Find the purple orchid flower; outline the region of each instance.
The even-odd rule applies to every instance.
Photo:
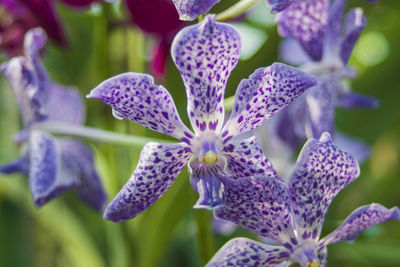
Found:
[[[276,18],[276,21],[278,25],[278,30],[281,36],[291,37],[297,40],[308,54],[313,60],[320,60],[323,53],[323,38],[328,21],[330,5],[331,0],[267,0],[267,3],[273,6],[271,12],[279,12]],[[365,0],[371,2],[375,2],[378,0]],[[338,25],[338,21],[334,21],[337,27]]]
[[[353,211],[340,227],[324,238],[320,239],[321,230],[327,210],[332,200],[341,190],[358,177],[359,173],[359,168],[358,164],[351,155],[334,145],[328,133],[324,133],[319,140],[311,139],[305,145],[300,155],[295,168],[287,184],[273,177],[256,177],[234,180],[224,177],[231,186],[227,187],[224,197],[225,206],[217,208],[214,212],[216,217],[234,222],[272,242],[268,245],[245,238],[237,238],[230,241],[223,246],[206,266],[275,266],[286,263],[296,263],[303,267],[313,267],[326,266],[327,256],[327,245],[342,241],[352,241],[364,230],[374,225],[390,220],[400,220],[400,210],[396,207],[388,209],[378,204],[374,204],[363,206]]]
[[[200,15],[204,13],[206,13],[216,4],[221,0],[172,0],[178,12],[179,16],[181,20],[191,21],[195,19]]]
[[[24,45],[25,57],[16,57],[1,65],[1,70],[9,82],[14,92],[23,118],[24,130],[15,136],[16,143],[27,142],[21,157],[10,163],[0,166],[0,172],[8,174],[16,172],[28,174],[31,191],[35,205],[39,207],[72,187],[84,201],[96,210],[101,211],[106,199],[100,180],[94,168],[93,156],[89,147],[80,141],[68,138],[55,138],[51,134],[40,129],[40,123],[55,122],[77,125],[83,124],[84,118],[84,105],[81,95],[73,88],[66,88],[51,81],[39,58],[38,52],[44,45],[46,41],[46,33],[40,28],[30,29],[26,35]]]
[[[185,28],[179,32],[172,44],[172,57],[184,81],[188,100],[188,114],[194,133],[185,126],[179,116],[172,98],[164,87],[155,85],[151,76],[145,74],[127,73],[108,79],[92,90],[88,97],[99,99],[111,106],[116,117],[129,120],[151,129],[171,136],[182,141],[182,143],[163,144],[151,142],[143,148],[138,165],[130,179],[109,205],[104,214],[104,219],[118,222],[134,217],[152,205],[170,186],[184,166],[188,164],[192,185],[199,195],[195,208],[214,208],[222,204],[220,195],[223,190],[220,177],[227,176],[237,179],[257,172],[276,177],[277,175],[253,138],[239,141],[232,138],[257,127],[270,118],[307,89],[316,84],[316,79],[295,68],[277,63],[265,68],[259,68],[250,77],[239,84],[231,116],[223,128],[224,114],[224,91],[228,77],[238,61],[241,50],[241,41],[239,33],[232,27],[226,24],[215,22],[214,16],[207,16],[202,23]]]
[[[323,46],[317,49],[323,51],[323,57],[319,60],[313,60],[313,55],[297,42],[292,39],[285,40],[282,46],[282,55],[285,60],[295,65],[302,64],[301,68],[307,73],[315,75],[321,83],[310,90],[292,105],[279,114],[278,122],[274,126],[278,136],[294,149],[307,137],[319,137],[325,130],[334,135],[335,129],[334,124],[336,107],[348,108],[359,107],[377,107],[378,100],[352,92],[344,80],[355,77],[355,71],[347,65],[350,56],[356,41],[364,28],[366,20],[360,8],[351,9],[342,28],[342,23],[346,0],[335,0],[329,8],[329,13],[327,17],[327,22],[323,29],[323,36],[319,37]],[[353,153],[361,162],[368,154],[369,148],[360,141],[341,135],[336,141],[338,145]]]

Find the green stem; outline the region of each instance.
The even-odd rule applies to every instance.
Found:
[[[212,257],[216,253],[215,240],[213,233],[211,224],[212,222],[212,213],[207,210],[195,210],[196,233],[197,243],[199,246],[200,253],[203,265],[205,265]]]
[[[225,110],[226,111],[230,112],[232,109],[234,104],[235,96],[234,94],[233,96],[232,96],[225,98],[224,102],[224,106]]]
[[[224,21],[232,19],[244,13],[250,8],[256,4],[257,4],[259,0],[241,0],[241,1],[232,6],[224,11],[216,15],[216,20],[220,21]]]
[[[170,141],[161,139],[130,135],[121,134],[117,133],[89,127],[84,126],[53,122],[44,122],[35,124],[33,128],[36,129],[46,131],[55,134],[73,136],[90,139],[92,140],[123,145],[130,145],[142,148],[146,144],[150,142],[160,142],[164,143]]]

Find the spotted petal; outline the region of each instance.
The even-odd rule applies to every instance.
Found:
[[[207,16],[202,23],[183,29],[174,40],[172,47],[172,57],[176,65],[180,72],[185,84],[188,101],[188,114],[193,127],[196,132],[209,130],[218,132],[222,126],[224,118],[224,108],[223,104],[225,87],[228,77],[238,61],[241,50],[241,41],[239,33],[232,27],[227,24],[216,22],[213,16]]]
[[[387,209],[383,206],[379,204],[372,204],[370,205],[366,205],[359,208],[352,212],[340,227],[320,241],[320,246],[326,246],[338,242],[345,241],[350,242],[357,238],[363,231],[375,225],[391,220],[400,220],[400,212],[399,208],[395,207],[391,209]]]
[[[98,175],[95,169],[92,152],[87,145],[77,140],[64,138],[59,140],[62,156],[62,162],[66,168],[68,168],[71,173],[74,174],[79,183],[76,184],[75,190],[80,197],[82,199],[90,206],[100,212],[104,206],[106,200],[106,196]]]
[[[242,266],[240,267],[249,266],[276,266],[280,263],[289,259],[289,253],[283,246],[272,246],[268,245],[245,238],[236,238],[229,241],[217,252],[206,266],[209,267]]]
[[[54,137],[47,133],[39,131],[33,131],[30,136],[29,143],[29,155],[30,159],[29,178],[30,186],[35,205],[39,207],[46,203],[50,200],[77,184],[78,182],[72,172],[62,164],[60,149],[59,145]]]
[[[319,238],[320,233],[325,215],[331,202],[338,192],[359,176],[359,168],[358,164],[354,158],[334,145],[329,135],[326,131],[321,137],[319,141],[314,139],[308,141],[301,152],[296,165],[289,182],[289,190],[292,212],[299,237],[305,240],[309,238],[316,240]]]
[[[282,11],[283,10],[290,6],[296,0],[267,0],[267,3],[272,6],[271,12],[273,13]]]
[[[251,130],[259,126],[297,98],[301,94],[307,89],[317,84],[317,80],[313,77],[308,75],[296,68],[279,63],[275,63],[269,67],[257,69],[248,79],[242,80],[236,92],[235,101],[230,118],[222,131],[222,136],[224,140],[228,140],[237,135]]]
[[[180,19],[190,21],[195,19],[200,15],[209,11],[211,8],[213,6],[221,0],[172,0],[178,12]]]
[[[104,219],[119,222],[132,218],[136,216],[145,210],[164,194],[171,185],[179,173],[187,163],[191,155],[190,150],[181,143],[177,144],[163,144],[151,142],[145,145],[141,153],[138,165],[129,180],[108,206],[104,214]]]
[[[189,139],[194,137],[183,123],[180,118],[173,100],[168,91],[162,86],[155,85],[152,77],[146,74],[130,73],[125,73],[113,77],[103,82],[90,92],[87,97],[100,99],[113,109],[113,114],[117,117],[126,119],[139,124],[150,129],[172,136],[185,142],[190,143]]]
[[[261,148],[258,144],[254,136],[247,139],[239,141],[233,141],[226,144],[222,152],[223,156],[227,158],[227,170],[232,178],[237,179],[253,176],[255,175],[260,176],[264,176],[276,178],[281,179],[264,153]]]
[[[305,50],[313,60],[320,60],[322,56],[322,49],[324,28],[327,22],[327,18],[329,6],[329,0],[311,0],[307,1],[297,1],[293,3],[285,10],[278,14],[276,21],[277,22],[280,35],[287,37],[292,37],[296,39],[301,43]]]
[[[346,17],[345,28],[345,32],[342,41],[340,45],[340,57],[345,65],[349,59],[355,44],[364,28],[366,23],[366,19],[361,8],[352,9]]]
[[[225,205],[215,210],[215,216],[218,218],[228,220],[233,222],[256,234],[272,239],[282,244],[290,242],[290,238],[294,236],[291,225],[291,217],[289,209],[289,198],[287,185],[277,179],[262,176],[255,178],[245,178],[237,180],[223,179],[224,187],[223,201]]]

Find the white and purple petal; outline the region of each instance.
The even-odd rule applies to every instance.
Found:
[[[344,32],[344,37],[343,35],[342,41],[340,45],[340,56],[344,64],[348,64],[347,63],[350,57],[355,44],[359,37],[366,24],[366,19],[361,8],[355,8],[350,11],[346,17]]]
[[[92,98],[96,98],[104,102],[112,108],[114,116],[132,121],[150,129],[169,135],[190,144],[190,140],[195,136],[191,132],[183,123],[180,118],[173,100],[168,91],[162,85],[158,86],[154,84],[154,80],[150,75],[135,73],[125,73],[113,77],[103,82],[91,91],[87,97]]]
[[[299,42],[296,39],[292,38],[285,38],[280,42],[280,46],[279,55],[280,57],[283,61],[292,65],[298,66],[312,61],[311,59],[301,46]]]
[[[217,218],[228,220],[233,222],[254,233],[272,239],[286,246],[290,249],[297,244],[294,235],[291,222],[292,220],[289,209],[289,203],[288,188],[286,184],[274,178],[260,176],[253,178],[245,178],[237,180],[227,179],[223,178],[224,187],[223,198],[224,206],[216,208],[214,213]],[[293,238],[295,244],[291,245],[292,241]]]
[[[191,21],[195,19],[200,15],[209,11],[214,5],[220,1],[221,0],[172,0],[178,12],[179,16],[181,20]]]
[[[284,247],[267,245],[247,238],[236,238],[229,241],[222,247],[219,250],[205,267],[216,267],[235,266],[239,267],[254,266],[269,266],[271,267],[276,266],[280,263],[289,259],[289,252]]]
[[[338,242],[344,241],[351,242],[355,240],[363,231],[375,225],[391,220],[400,220],[400,211],[398,207],[393,207],[392,209],[388,209],[383,206],[379,204],[374,203],[374,204],[362,206],[357,209],[350,214],[346,219],[342,225],[333,232],[324,238],[319,242],[320,246],[326,246]]]
[[[339,97],[338,102],[338,106],[344,108],[354,108],[358,107],[367,108],[375,108],[379,106],[379,100],[373,97],[365,96],[364,95],[353,92],[348,92]]]
[[[150,206],[164,194],[174,181],[177,176],[189,160],[192,155],[189,148],[182,143],[172,144],[164,144],[151,142],[145,145],[141,153],[138,165],[129,180],[107,207],[104,214],[104,219],[119,222],[132,218],[136,216],[145,210]]]
[[[329,0],[310,0],[306,1],[297,1],[293,3],[287,8],[278,14],[276,21],[278,25],[278,30],[281,36],[292,37],[299,41],[305,50],[313,60],[320,60],[322,56],[322,52],[324,29],[327,22],[329,4]]]
[[[32,131],[29,141],[29,159],[30,163],[29,168],[29,182],[31,191],[35,205],[39,207],[46,203],[50,200],[76,185],[78,182],[76,178],[70,170],[63,165],[61,158],[61,149],[56,139],[47,133],[39,131]]]
[[[296,165],[289,182],[289,192],[290,196],[291,210],[299,237],[305,240],[309,239],[318,240],[325,215],[330,204],[334,197],[346,186],[358,177],[359,173],[359,166],[355,159],[348,153],[333,144],[329,133],[325,132],[319,140],[311,139],[305,144],[301,152]]]
[[[85,107],[83,99],[81,95],[76,88],[68,88],[52,82],[48,98],[48,102],[46,106],[49,121],[50,120],[69,123],[79,125],[83,124],[85,119]]]
[[[92,152],[87,145],[79,141],[72,139],[63,138],[58,140],[60,145],[62,157],[61,157],[63,165],[69,169],[70,173],[74,174],[78,182],[75,188],[75,190],[81,199],[94,209],[101,212],[106,201],[106,196],[99,177],[95,169]]]
[[[235,100],[231,115],[223,130],[221,131],[221,135],[224,139],[224,142],[241,133],[249,131],[259,126],[293,101],[307,89],[316,85],[318,81],[313,77],[296,68],[280,63],[275,63],[270,66],[265,68],[259,68],[247,79],[242,80],[238,88],[235,96]]]
[[[338,44],[340,43],[342,32],[342,25],[344,10],[346,6],[346,0],[334,0],[330,6],[328,14],[327,23],[325,27],[323,49],[324,49],[323,53],[325,59],[331,57],[337,57],[339,52],[339,48]]]
[[[261,148],[258,144],[254,136],[247,139],[238,141],[234,140],[225,144],[222,152],[221,153],[227,160],[227,164],[226,171],[232,179],[237,179],[255,176],[265,176],[274,178],[282,180],[281,179],[264,153]]]
[[[218,170],[210,170],[199,168],[201,169],[193,171],[190,177],[190,182],[192,186],[198,194],[199,197],[193,208],[202,209],[209,209],[211,210],[223,205],[223,202],[220,195],[223,187],[221,181],[221,175],[225,175],[219,173]]]
[[[290,6],[292,3],[296,1],[297,0],[267,0],[267,3],[272,6],[271,12],[273,13],[280,12]]]
[[[187,111],[192,125],[196,132],[205,131],[209,130],[219,132],[222,126],[224,118],[224,104],[223,106],[225,86],[231,72],[235,66],[239,59],[242,44],[239,33],[231,26],[227,24],[216,22],[213,16],[207,16],[201,23],[181,30],[174,40],[171,51],[173,59],[181,75],[185,85],[187,95],[188,103]]]

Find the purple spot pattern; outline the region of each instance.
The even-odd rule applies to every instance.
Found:
[[[247,139],[242,141],[233,141],[228,143],[224,148],[222,153],[227,159],[227,170],[229,173],[231,178],[236,179],[253,177],[254,176],[264,176],[276,178],[281,179],[277,173],[274,169],[271,163],[264,153],[254,137],[251,137]]]
[[[289,205],[288,188],[286,184],[276,179],[262,176],[255,178],[246,178],[238,180],[224,180],[224,192],[223,199],[225,206],[215,209],[215,216],[218,218],[228,220],[233,222],[255,233],[282,243],[289,242],[290,238],[294,236],[291,225],[291,217],[289,209]]]
[[[235,238],[226,243],[214,256],[206,266],[207,267],[215,267],[236,266],[240,267],[259,266],[275,266],[280,263],[287,260],[289,255],[285,248],[278,246],[271,246],[245,238]]]
[[[359,8],[354,8],[356,9],[352,9],[346,17],[344,33],[340,46],[340,57],[345,65],[349,59],[355,44],[364,28],[366,23],[366,19],[363,15],[363,11]]]
[[[179,173],[187,163],[192,154],[189,148],[182,143],[174,144],[163,144],[151,142],[145,145],[141,153],[138,165],[129,180],[108,206],[104,214],[104,219],[118,222],[126,220],[134,217],[142,212],[150,206],[163,195],[173,182]]]
[[[29,179],[30,187],[35,205],[39,207],[46,203],[50,200],[77,184],[76,178],[67,174],[63,175],[60,149],[59,145],[54,137],[47,133],[39,131],[33,131],[30,136],[29,143],[29,158],[30,162],[29,171]]]
[[[188,20],[190,21],[195,19],[200,15],[204,13],[207,13],[211,8],[213,6],[221,0],[172,0],[176,8],[178,13],[181,20]]]
[[[92,90],[88,97],[100,99],[108,105],[113,108],[114,112],[117,116],[131,121],[153,130],[172,136],[190,143],[189,139],[185,137],[184,132],[192,133],[182,122],[176,109],[174,101],[168,91],[162,86],[154,85],[154,80],[150,75],[134,73],[124,73],[108,79]]]
[[[69,138],[58,139],[60,146],[62,163],[78,181],[74,189],[81,199],[94,209],[100,212],[103,208],[106,201],[106,196],[102,186],[101,181],[95,169],[93,155],[91,150],[85,143]]]
[[[294,2],[297,0],[267,0],[267,4],[272,5],[271,13],[280,12],[282,11],[288,7]]]
[[[324,28],[327,22],[329,4],[329,0],[310,0],[308,1],[297,1],[293,3],[287,8],[278,14],[276,21],[278,25],[278,30],[281,36],[292,37],[299,41],[310,56],[315,60],[321,59],[322,55],[322,44]]]
[[[318,239],[327,210],[334,197],[346,186],[358,177],[359,173],[359,166],[355,159],[349,154],[341,150],[334,145],[328,133],[324,133],[321,137],[319,141],[312,139],[307,142],[300,155],[298,161],[289,181],[289,190],[292,212],[298,235],[305,239],[311,238],[315,240]]]
[[[227,80],[231,72],[238,62],[241,50],[241,39],[239,33],[232,27],[227,24],[215,22],[213,16],[207,16],[201,24],[188,27],[182,30],[174,40],[172,47],[172,57],[183,79],[186,89],[188,104],[187,110],[191,123],[196,131],[204,131],[208,129],[212,131],[219,131],[222,126],[224,118],[224,93]]]
[[[248,79],[242,80],[236,93],[234,106],[230,117],[222,132],[226,129],[229,133],[225,139],[231,136],[251,130],[259,126],[294,100],[307,89],[317,84],[317,80],[313,77],[306,74],[302,71],[284,64],[279,63],[275,63],[268,67],[257,69]]]
[[[327,245],[342,241],[346,241],[350,242],[357,238],[364,230],[373,226],[389,220],[400,220],[400,212],[399,208],[395,207],[391,209],[388,209],[383,206],[379,204],[373,204],[360,207],[351,213],[341,226],[320,241],[320,246],[327,246]]]

